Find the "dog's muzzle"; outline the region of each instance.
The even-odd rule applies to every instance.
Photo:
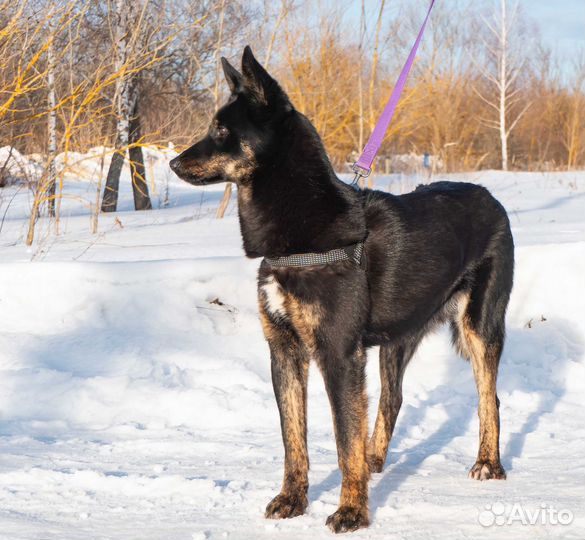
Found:
[[[172,171],[179,176],[185,172],[183,169],[182,163],[179,155],[169,162],[169,165]]]

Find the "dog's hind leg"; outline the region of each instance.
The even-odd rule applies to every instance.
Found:
[[[332,409],[339,463],[342,474],[342,482],[339,509],[329,516],[326,523],[334,533],[353,531],[369,525],[368,495],[369,472],[366,459],[367,432],[368,428],[367,415],[367,397],[365,389],[365,370],[366,358],[365,353],[360,345],[354,355],[348,358],[336,359],[330,358],[321,364],[327,391]]]
[[[309,462],[307,448],[307,429],[306,418],[307,386],[309,359],[304,347],[293,331],[283,325],[274,325],[261,308],[261,318],[264,330],[271,352],[271,369],[273,385],[280,416],[282,435],[285,451],[284,476],[281,492],[267,505],[265,516],[272,519],[296,517],[303,514],[308,504],[308,476]]]
[[[479,435],[479,449],[476,462],[469,472],[470,477],[477,480],[498,479],[506,479],[506,474],[500,462],[499,443],[500,430],[499,401],[496,391],[497,372],[504,343],[505,328],[504,324],[505,312],[511,286],[511,274],[498,275],[493,269],[492,261],[488,261],[478,269],[472,290],[461,299],[459,313],[453,327],[458,346],[463,355],[471,361],[479,398],[478,414],[480,426]]]
[[[416,349],[417,342],[412,345],[380,346],[380,366],[381,392],[379,406],[373,433],[368,444],[367,458],[370,472],[381,472],[385,463],[389,445],[402,402],[402,382],[405,370]]]

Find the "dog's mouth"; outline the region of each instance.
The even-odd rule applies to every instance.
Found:
[[[218,173],[207,175],[196,174],[183,165],[183,163],[179,158],[175,158],[169,163],[170,167],[177,176],[188,183],[199,186],[213,184],[221,182],[225,180],[223,174]]]
[[[189,173],[185,173],[177,176],[191,185],[202,186],[219,183],[225,181],[224,176],[219,174],[208,177],[199,176]]]

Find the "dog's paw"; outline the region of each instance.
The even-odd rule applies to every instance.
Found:
[[[303,514],[307,508],[308,502],[306,495],[302,494],[281,494],[278,495],[266,506],[265,517],[269,519],[281,519],[297,517]]]
[[[369,453],[367,456],[367,462],[369,469],[370,473],[380,473],[383,471],[385,460]]]
[[[327,518],[326,525],[335,533],[351,532],[361,528],[367,527],[369,524],[368,511],[361,508],[343,506]]]
[[[469,470],[469,478],[482,481],[492,479],[506,479],[506,473],[500,463],[494,464],[488,461],[477,461],[473,467]]]

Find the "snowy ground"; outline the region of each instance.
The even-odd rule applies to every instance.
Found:
[[[124,189],[120,213],[100,217],[98,235],[90,234],[89,207],[95,199],[95,184],[69,180],[65,188],[76,197],[63,202],[62,234],[57,238],[41,220],[34,248],[23,246],[31,198],[26,189],[0,189],[0,539],[146,539],[319,539],[332,537],[323,522],[336,508],[340,486],[330,414],[320,375],[312,368],[309,399],[310,501],[308,516],[282,521],[266,521],[262,516],[266,504],[280,489],[283,460],[278,418],[270,380],[268,354],[257,318],[254,277],[258,262],[243,258],[234,205],[222,222],[212,217],[223,186],[196,189],[169,178],[169,206],[144,213],[131,212],[130,190]],[[478,483],[466,478],[477,450],[476,394],[470,367],[452,352],[446,331],[439,331],[424,342],[406,374],[404,402],[384,473],[373,475],[371,486],[371,528],[354,533],[353,538],[584,538],[585,534],[585,282],[585,177],[584,173],[544,174],[485,172],[464,177],[488,186],[509,210],[517,247],[516,282],[508,316],[508,339],[499,379],[502,425],[502,456],[509,480]],[[376,349],[370,351],[368,383],[372,421],[379,391]],[[403,177],[377,179],[377,187],[397,192],[410,190],[417,179]],[[159,181],[153,199],[157,207],[163,199],[167,174],[162,160],[153,167]],[[570,525],[550,524],[549,508],[573,519]],[[528,521],[537,512],[538,525],[521,524],[518,512]]]

